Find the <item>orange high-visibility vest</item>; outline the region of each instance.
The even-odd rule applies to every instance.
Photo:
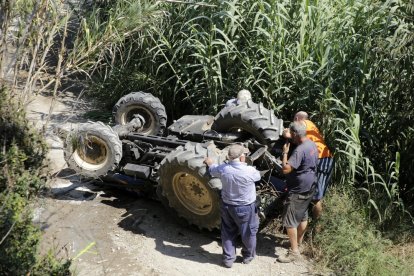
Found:
[[[326,144],[322,135],[319,130],[313,122],[309,120],[304,120],[304,121],[306,125],[306,132],[307,130],[306,136],[316,144],[318,151],[318,158],[332,157],[332,154]]]

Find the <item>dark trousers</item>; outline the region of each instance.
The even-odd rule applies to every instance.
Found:
[[[315,193],[314,200],[321,200],[324,196],[331,178],[333,170],[334,164],[334,159],[329,157],[325,157],[327,158],[321,158],[318,160],[317,181],[317,192]]]
[[[240,233],[243,245],[242,251],[243,259],[246,260],[252,260],[256,254],[256,235],[258,231],[259,224],[259,220],[255,203],[243,206],[236,206],[227,204],[222,202],[221,205],[221,234],[223,253],[223,262],[227,264],[232,264],[236,258],[236,239]]]

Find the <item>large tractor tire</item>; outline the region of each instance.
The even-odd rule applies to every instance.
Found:
[[[259,144],[270,145],[279,139],[283,129],[283,120],[279,119],[275,116],[273,111],[265,108],[262,103],[257,104],[251,101],[236,106],[224,107],[216,116],[214,122],[211,128],[212,129],[218,132],[235,132],[242,133],[242,139],[254,138]]]
[[[69,132],[66,138],[65,143],[64,157],[69,167],[74,170],[79,174],[86,177],[97,178],[104,176],[110,171],[112,171],[116,169],[122,157],[122,143],[116,133],[108,126],[100,122],[89,122],[80,124],[79,124],[77,128]]]
[[[145,121],[145,124],[139,133],[147,135],[163,135],[166,128],[167,118],[165,108],[158,98],[149,93],[139,92],[134,92],[124,96],[118,100],[113,109],[113,113],[116,124],[124,125],[134,119],[136,114],[143,117]]]
[[[202,229],[212,230],[220,228],[220,214],[219,191],[221,188],[221,181],[217,178],[212,178],[209,174],[206,166],[203,162],[207,155],[215,160],[220,158],[212,153],[207,154],[207,149],[203,148],[200,144],[192,144],[188,143],[185,147],[179,147],[174,151],[167,155],[161,163],[159,171],[159,179],[158,196],[165,207],[190,224],[195,225]]]

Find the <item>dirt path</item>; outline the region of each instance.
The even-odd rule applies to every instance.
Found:
[[[73,267],[78,275],[253,275],[302,275],[310,274],[310,262],[305,260],[297,263],[287,264],[275,263],[276,256],[285,253],[286,249],[278,246],[279,240],[275,236],[262,233],[258,235],[257,257],[249,264],[244,266],[239,258],[230,270],[221,266],[221,247],[218,233],[206,232],[180,226],[168,214],[159,202],[139,197],[126,192],[82,182],[67,169],[63,159],[62,142],[52,130],[58,126],[70,127],[70,125],[81,120],[77,114],[87,109],[87,105],[77,101],[75,95],[67,94],[56,102],[47,133],[47,140],[51,148],[49,156],[51,172],[59,174],[50,181],[50,194],[40,201],[36,209],[36,221],[44,230],[42,249],[55,248],[62,257],[76,257]],[[29,117],[38,127],[42,127],[50,106],[51,98],[43,95],[37,95],[28,107]],[[237,255],[241,256],[239,247]]]

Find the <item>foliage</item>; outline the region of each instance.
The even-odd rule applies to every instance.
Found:
[[[166,105],[171,120],[189,112],[194,113],[216,113],[227,99],[234,96],[239,89],[248,87],[253,93],[254,100],[263,102],[284,118],[292,118],[295,111],[303,109],[315,114],[312,119],[323,129],[331,146],[338,153],[337,172],[339,184],[364,189],[367,193],[366,199],[375,210],[381,223],[393,217],[391,210],[403,208],[402,199],[408,206],[404,210],[414,210],[411,204],[414,191],[410,184],[414,169],[414,133],[410,123],[414,115],[412,105],[412,88],[414,84],[413,14],[412,3],[405,1],[269,1],[210,1],[206,3],[175,4],[160,2],[151,5],[147,2],[132,1],[133,5],[140,5],[139,13],[132,21],[121,24],[123,15],[129,12],[122,1],[118,1],[105,11],[105,16],[115,20],[105,20],[95,14],[102,13],[102,7],[95,9],[80,31],[83,37],[94,29],[97,34],[86,40],[91,45],[108,44],[90,56],[90,60],[98,60],[99,66],[83,67],[86,72],[89,68],[96,73],[90,94],[111,106],[122,95],[135,90],[146,90],[158,95]],[[386,195],[385,206],[379,207],[381,195]],[[151,18],[145,25],[139,16]],[[354,123],[359,122],[350,128],[345,122]],[[353,152],[344,153],[352,148]],[[353,113],[346,113],[351,108]]]
[[[38,259],[36,265],[32,269],[31,274],[36,275],[46,275],[61,276],[65,276],[72,275],[70,272],[70,268],[71,262],[66,260],[60,260],[56,258],[55,253],[55,252],[50,250],[48,253]]]
[[[79,21],[79,27],[76,31],[74,46],[68,56],[68,70],[85,73],[96,81],[90,86],[90,91],[96,91],[95,98],[104,102],[110,97],[115,101],[119,98],[119,91],[130,91],[133,87],[139,88],[140,83],[151,81],[146,76],[139,73],[135,69],[140,61],[140,53],[144,51],[145,47],[142,43],[149,27],[156,25],[163,13],[153,1],[97,1],[93,6],[86,9],[82,4],[78,11]],[[107,87],[106,82],[107,79],[111,79],[113,87]],[[91,11],[85,14],[85,10]],[[114,96],[113,91],[118,92]],[[138,57],[138,60],[131,58]]]
[[[344,189],[332,189],[329,195],[326,199],[326,207],[322,216],[320,225],[317,225],[314,231],[319,227],[319,231],[314,237],[313,242],[318,245],[314,252],[318,261],[317,265],[319,269],[323,270],[327,267],[334,270],[335,274],[344,275],[411,275],[414,268],[411,258],[403,260],[395,255],[395,251],[389,250],[393,247],[391,241],[383,238],[380,233],[370,224],[365,212],[365,208],[353,199],[353,195]]]
[[[7,94],[10,92],[4,87],[0,87],[0,124],[3,130],[0,134],[0,138],[4,149],[8,149],[21,160],[22,160],[24,164],[23,168],[28,168],[34,170],[40,169],[42,162],[45,157],[47,151],[47,147],[40,134],[31,129],[25,116],[25,114],[17,103],[17,97]],[[16,146],[15,150],[10,146],[14,144]],[[17,166],[15,169],[19,169]]]
[[[379,174],[372,161],[364,155],[363,148],[364,145],[360,138],[361,119],[359,114],[355,113],[356,101],[351,97],[347,106],[336,99],[330,99],[331,105],[333,111],[343,116],[334,118],[330,122],[335,130],[335,147],[337,148],[336,159],[338,164],[347,164],[339,168],[337,180],[341,184],[343,188],[350,192],[356,187],[358,192],[354,197],[360,200],[366,207],[366,209],[373,220],[382,230],[386,230],[396,223],[404,223],[404,221],[412,221],[412,216],[406,209],[401,197],[399,188],[400,156],[399,152],[396,152],[395,161],[386,163],[388,166],[385,174]]]
[[[171,120],[187,113],[216,113],[226,100],[242,88],[251,89],[255,101],[261,101],[283,118],[290,119],[296,110],[304,110],[315,115],[311,118],[321,127],[335,152],[336,170],[334,182],[340,186],[358,212],[353,212],[343,220],[363,232],[358,223],[370,231],[364,244],[371,248],[374,241],[381,238],[364,221],[369,218],[381,231],[396,232],[395,225],[407,225],[412,222],[414,191],[411,180],[414,176],[414,134],[413,121],[414,53],[414,6],[409,0],[378,1],[346,0],[221,1],[174,3],[168,1],[102,0],[90,4],[90,13],[78,10],[78,19],[58,15],[57,9],[48,14],[34,1],[17,1],[23,19],[18,26],[16,55],[21,62],[19,66],[27,65],[33,77],[26,82],[26,90],[42,80],[39,74],[32,74],[37,67],[41,73],[48,62],[45,55],[57,51],[52,46],[53,39],[60,35],[64,38],[66,28],[75,40],[69,49],[62,47],[59,54],[66,57],[62,71],[56,70],[56,78],[48,82],[44,88],[54,82],[56,92],[61,74],[84,72],[93,80],[88,93],[110,107],[119,97],[134,90],[146,90],[160,97],[165,104]],[[352,240],[348,239],[332,245],[331,252],[338,246],[338,255],[327,254],[328,265],[335,267],[330,260],[338,261],[337,271],[345,273],[355,265],[355,273],[369,273],[382,266],[384,255],[380,251],[376,256],[372,251],[356,250]],[[6,137],[5,143],[13,152],[8,153],[12,160],[22,160],[27,169],[41,159],[42,151],[37,147],[13,147],[13,136]],[[18,195],[35,193],[42,184],[26,180]],[[339,229],[327,233],[326,242],[339,231],[342,237],[347,237],[346,233]],[[20,45],[28,46],[28,51],[19,50]],[[361,237],[354,233],[355,241],[362,242]],[[323,225],[327,228],[332,221],[327,220]],[[364,259],[369,261],[373,266],[363,264]],[[383,269],[388,272],[392,265]],[[15,112],[1,110],[7,114]],[[46,14],[53,20],[46,20]]]
[[[414,88],[414,5],[409,0],[375,1],[310,0],[296,1],[224,1],[219,0],[181,3],[129,1],[120,0],[104,11],[105,17],[97,17],[93,14],[102,13],[102,5],[93,10],[92,14],[79,31],[83,38],[95,26],[98,33],[86,40],[92,45],[108,45],[90,55],[90,60],[97,60],[99,65],[86,65],[81,68],[91,74],[93,82],[88,93],[111,107],[120,96],[135,90],[145,90],[159,96],[165,104],[171,120],[188,113],[214,114],[241,88],[249,88],[255,101],[261,101],[283,118],[290,119],[297,110],[305,110],[313,114],[312,119],[322,128],[330,147],[334,150],[336,163],[334,183],[340,186],[355,210],[340,205],[351,214],[343,218],[337,229],[333,227],[338,221],[322,220],[323,227],[332,227],[319,241],[328,251],[321,261],[343,274],[384,274],[380,269],[391,274],[401,266],[391,255],[388,265],[383,251],[374,251],[376,242],[382,239],[372,226],[395,239],[403,228],[406,232],[412,224],[414,189],[411,180],[414,176],[414,131],[412,124],[414,115],[412,86]],[[140,11],[150,11],[151,17],[147,24],[130,25],[106,18],[121,20],[125,2],[141,5]],[[331,245],[327,244],[333,237],[344,238]],[[367,246],[367,250],[356,248],[357,244]],[[345,230],[352,226],[351,238]],[[365,227],[368,233],[366,238],[362,234]],[[384,251],[388,244],[381,244]]]
[[[70,275],[69,269],[70,261],[58,262],[50,257],[38,257],[38,247],[40,240],[40,230],[32,222],[31,204],[45,184],[45,180],[41,173],[47,149],[42,137],[30,128],[22,108],[9,93],[5,87],[0,87],[0,129],[5,130],[0,133],[2,148],[0,155],[0,200],[1,204],[0,211],[0,275],[25,275],[34,268],[38,271],[60,271],[60,275]],[[36,275],[46,275],[41,273],[32,273]]]

